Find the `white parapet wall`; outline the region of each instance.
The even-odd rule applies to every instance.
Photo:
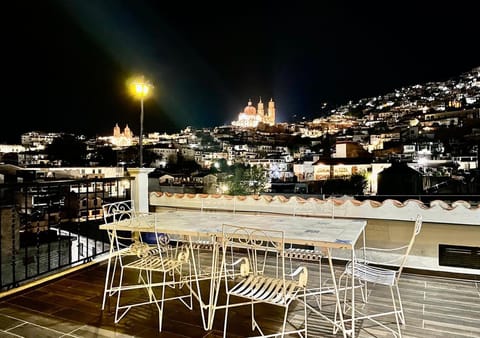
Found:
[[[413,220],[419,213],[425,222],[467,225],[480,225],[480,207],[471,205],[464,201],[457,201],[451,204],[438,200],[434,201],[427,205],[420,201],[411,199],[402,203],[396,200],[390,199],[380,202],[369,200],[361,201],[347,198],[341,199],[326,199],[293,197],[289,198],[280,195],[274,196],[264,195],[237,196],[202,194],[186,194],[155,192],[151,192],[149,202],[151,207],[166,207],[200,209],[205,210],[209,209],[221,211],[244,212],[259,212],[326,217],[356,218],[390,220]]]
[[[258,213],[270,213],[317,217],[366,219],[368,223],[366,232],[367,246],[387,246],[392,247],[403,244],[408,241],[413,230],[413,222],[417,215],[421,215],[423,219],[423,227],[407,262],[407,267],[427,270],[480,275],[480,269],[445,266],[439,264],[439,245],[474,247],[480,247],[480,207],[471,205],[464,201],[457,201],[451,204],[438,200],[434,201],[427,205],[418,200],[409,200],[402,202],[391,199],[380,202],[370,200],[360,201],[347,198],[335,199],[301,198],[296,196],[288,198],[281,195],[273,196],[269,195],[239,196],[199,194],[177,194],[157,192],[151,192],[149,196],[149,204],[151,209],[157,211],[167,208],[196,209],[201,210]],[[336,258],[346,258],[339,251]]]

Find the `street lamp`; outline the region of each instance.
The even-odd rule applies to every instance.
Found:
[[[131,91],[134,96],[140,100],[141,106],[140,123],[139,146],[139,168],[143,167],[143,131],[144,109],[144,99],[148,97],[150,90],[153,86],[146,80],[145,80],[144,76],[140,76],[132,80],[131,85]]]

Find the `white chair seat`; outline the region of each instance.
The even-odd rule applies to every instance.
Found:
[[[278,305],[285,305],[291,302],[296,296],[300,288],[298,281],[285,281],[285,291],[283,291],[283,287],[284,283],[281,279],[269,277],[251,275],[238,283],[229,291],[230,295],[239,296],[256,301],[260,301]]]
[[[396,271],[370,265],[356,262],[355,269],[354,273],[355,277],[361,280],[368,282],[390,286],[394,286],[396,275]],[[350,261],[346,266],[346,273],[352,276],[352,272],[353,265]]]
[[[183,262],[178,260],[162,258],[158,256],[151,255],[151,256],[144,257],[124,265],[124,268],[131,269],[147,270],[152,271],[163,272],[170,271],[176,268],[182,266]]]

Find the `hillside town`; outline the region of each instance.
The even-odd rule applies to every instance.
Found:
[[[480,180],[478,153],[480,141],[480,67],[456,80],[403,89],[398,92],[330,109],[311,121],[276,122],[277,102],[271,97],[265,110],[262,99],[250,98],[231,124],[212,128],[187,127],[175,134],[155,133],[136,136],[128,124],[114,123],[112,135],[93,138],[64,133],[27,132],[21,135],[21,145],[2,145],[0,165],[0,291],[7,295],[5,304],[13,304],[15,318],[25,318],[25,295],[43,293],[42,300],[28,299],[35,307],[35,315],[48,316],[62,294],[68,294],[57,313],[74,313],[78,307],[94,314],[90,322],[107,332],[119,333],[123,324],[111,324],[120,299],[123,268],[141,261],[140,269],[126,278],[139,284],[124,284],[123,299],[127,290],[143,296],[146,283],[137,271],[167,275],[161,253],[173,252],[186,259],[185,263],[204,268],[222,266],[219,271],[226,271],[226,253],[246,249],[237,245],[249,236],[244,229],[254,229],[253,245],[243,252],[267,243],[257,257],[266,257],[275,246],[271,240],[266,241],[263,230],[282,235],[278,253],[271,256],[269,271],[278,275],[278,261],[295,260],[309,265],[303,282],[313,286],[310,296],[319,307],[331,306],[327,313],[333,317],[349,292],[331,302],[331,296],[351,286],[343,283],[338,291],[322,281],[342,281],[344,267],[360,245],[371,248],[380,243],[387,249],[377,249],[383,262],[402,261],[398,271],[394,266],[373,267],[384,281],[386,271],[393,277],[405,267],[408,280],[403,285],[415,285],[405,303],[410,315],[418,308],[418,293],[432,295],[447,310],[438,310],[438,323],[442,324],[456,299],[474,299],[480,266],[478,223]],[[196,285],[197,294],[217,294],[208,281],[214,281],[219,291],[228,281],[228,271],[221,288],[216,270],[199,274],[188,267],[186,279],[174,273],[170,277],[190,290]],[[442,298],[447,292],[417,290],[420,276],[422,285],[440,285],[435,275],[451,290],[453,281],[464,281],[454,288],[465,291],[465,296],[450,295],[451,302]],[[467,338],[478,329],[478,319],[465,310],[461,328]],[[418,332],[421,337],[454,332],[427,329],[409,324],[408,332]],[[141,315],[132,320],[147,318],[148,336],[157,334],[157,316]],[[241,229],[237,241],[224,240],[224,229],[231,226]],[[311,336],[331,335],[332,328],[322,323],[307,326],[325,328],[321,333],[313,332]],[[182,292],[169,282],[168,291],[175,295]],[[362,302],[362,295],[353,296],[357,283],[352,283],[352,297]],[[151,270],[143,262],[153,261],[157,270]],[[176,301],[175,315],[186,303]],[[401,330],[400,323],[384,321],[391,326]],[[223,247],[224,243],[234,243],[234,251]],[[369,283],[369,294],[380,284]],[[301,319],[305,328],[312,315]],[[397,247],[406,237],[410,244]],[[196,324],[197,331],[211,330]],[[393,311],[384,314],[399,319]],[[301,240],[293,236],[298,233],[304,234]],[[45,302],[45,294],[51,295],[50,302]],[[425,231],[415,240],[423,225]],[[202,317],[188,313],[188,318]],[[398,256],[399,248],[407,253]],[[462,307],[475,306],[473,301]],[[319,277],[329,270],[327,278]],[[465,283],[475,285],[468,290]],[[40,336],[35,332],[26,336]]]
[[[276,121],[275,98],[269,98],[266,110],[262,99],[249,98],[244,110],[238,113],[238,119],[227,125],[198,129],[190,125],[177,133],[171,134],[153,132],[143,137],[145,166],[154,169],[150,176],[156,180],[160,191],[217,193],[222,194],[242,193],[242,189],[234,187],[239,180],[248,193],[270,192],[323,194],[334,193],[377,195],[406,194],[480,194],[479,158],[480,132],[480,66],[469,71],[443,82],[431,82],[400,88],[385,94],[350,102],[337,107],[329,107],[328,103],[316,119],[288,122]],[[83,136],[33,131],[21,135],[21,145],[0,145],[1,163],[27,168],[79,167],[134,167],[138,161],[138,138],[126,124],[114,123],[112,135],[93,138]],[[235,178],[241,167],[241,178]]]

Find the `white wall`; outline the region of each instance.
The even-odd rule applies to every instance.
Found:
[[[368,223],[366,232],[367,246],[386,246],[390,247],[407,242],[412,233],[415,218],[419,213],[423,218],[423,226],[407,262],[407,267],[429,270],[471,274],[480,274],[480,270],[439,266],[438,261],[438,253],[439,244],[470,246],[480,247],[480,207],[472,206],[462,200],[449,205],[442,201],[434,201],[428,206],[417,200],[409,200],[404,203],[394,200],[387,200],[382,203],[369,200],[363,201],[348,199],[335,199],[323,200],[314,198],[304,199],[297,197],[287,198],[281,195],[275,196],[264,195],[256,196],[231,196],[200,194],[173,194],[153,192],[150,195],[150,207],[155,210],[170,208],[211,209],[218,211],[222,211],[289,214],[322,217],[367,219]],[[336,252],[336,258],[346,258],[342,252]]]

